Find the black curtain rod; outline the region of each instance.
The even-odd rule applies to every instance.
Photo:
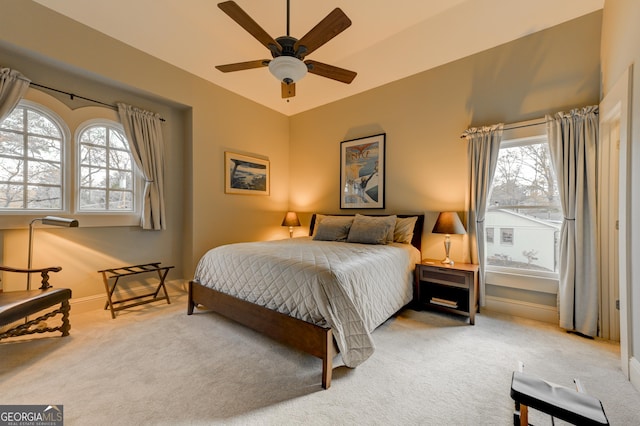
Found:
[[[115,105],[109,104],[95,99],[89,98],[65,91],[57,89],[47,86],[32,82],[30,82],[30,86],[34,86],[66,95],[70,97],[71,100],[75,100],[73,99],[76,98],[91,102],[98,104],[117,110],[119,108]],[[165,119],[161,117],[159,121],[165,122]]]

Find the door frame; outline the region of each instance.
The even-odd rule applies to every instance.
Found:
[[[629,150],[630,146],[629,142],[631,121],[630,117],[631,81],[633,70],[632,64],[621,76],[602,100],[599,107],[600,119],[600,132],[607,131],[613,123],[619,123],[619,137],[620,143],[619,156],[618,190],[618,267],[620,311],[620,352],[622,372],[629,380],[630,353],[629,349],[631,340],[630,330],[630,276],[631,258],[630,240],[628,236],[628,227],[630,223],[630,212],[631,204],[629,188],[630,184]]]

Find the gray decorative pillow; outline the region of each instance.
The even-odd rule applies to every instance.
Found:
[[[354,243],[373,244],[386,244],[393,239],[394,231],[397,217],[395,215],[379,217],[367,216],[356,214],[346,242]]]
[[[346,241],[354,219],[353,216],[340,217],[338,216],[324,216],[320,223],[316,223],[313,240],[326,241]]]
[[[393,241],[397,243],[403,243],[410,244],[412,240],[417,217],[413,216],[414,217],[401,218],[397,218],[394,232],[394,236]]]

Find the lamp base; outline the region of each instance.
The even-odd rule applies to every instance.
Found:
[[[452,260],[447,256],[444,260],[441,261],[442,264],[454,265],[454,261]]]

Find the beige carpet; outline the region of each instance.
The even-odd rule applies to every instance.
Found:
[[[257,424],[271,425],[308,424],[337,425],[341,424],[512,425],[512,401],[509,395],[511,373],[520,359],[528,372],[570,387],[573,377],[580,377],[588,392],[601,399],[612,425],[637,425],[640,418],[640,394],[623,377],[619,367],[618,346],[608,342],[588,340],[562,331],[550,325],[485,313],[478,315],[475,326],[469,326],[462,318],[438,313],[407,310],[388,321],[373,333],[377,348],[373,356],[356,369],[336,367],[330,390],[320,389],[321,360],[287,348],[212,313],[200,311],[192,316],[186,316],[186,295],[174,295],[172,305],[157,303],[124,311],[113,321],[107,310],[71,315],[72,329],[69,338],[48,337],[0,343],[0,404],[63,404],[66,425],[162,425]],[[534,412],[531,421],[537,425],[551,424],[548,417]]]

